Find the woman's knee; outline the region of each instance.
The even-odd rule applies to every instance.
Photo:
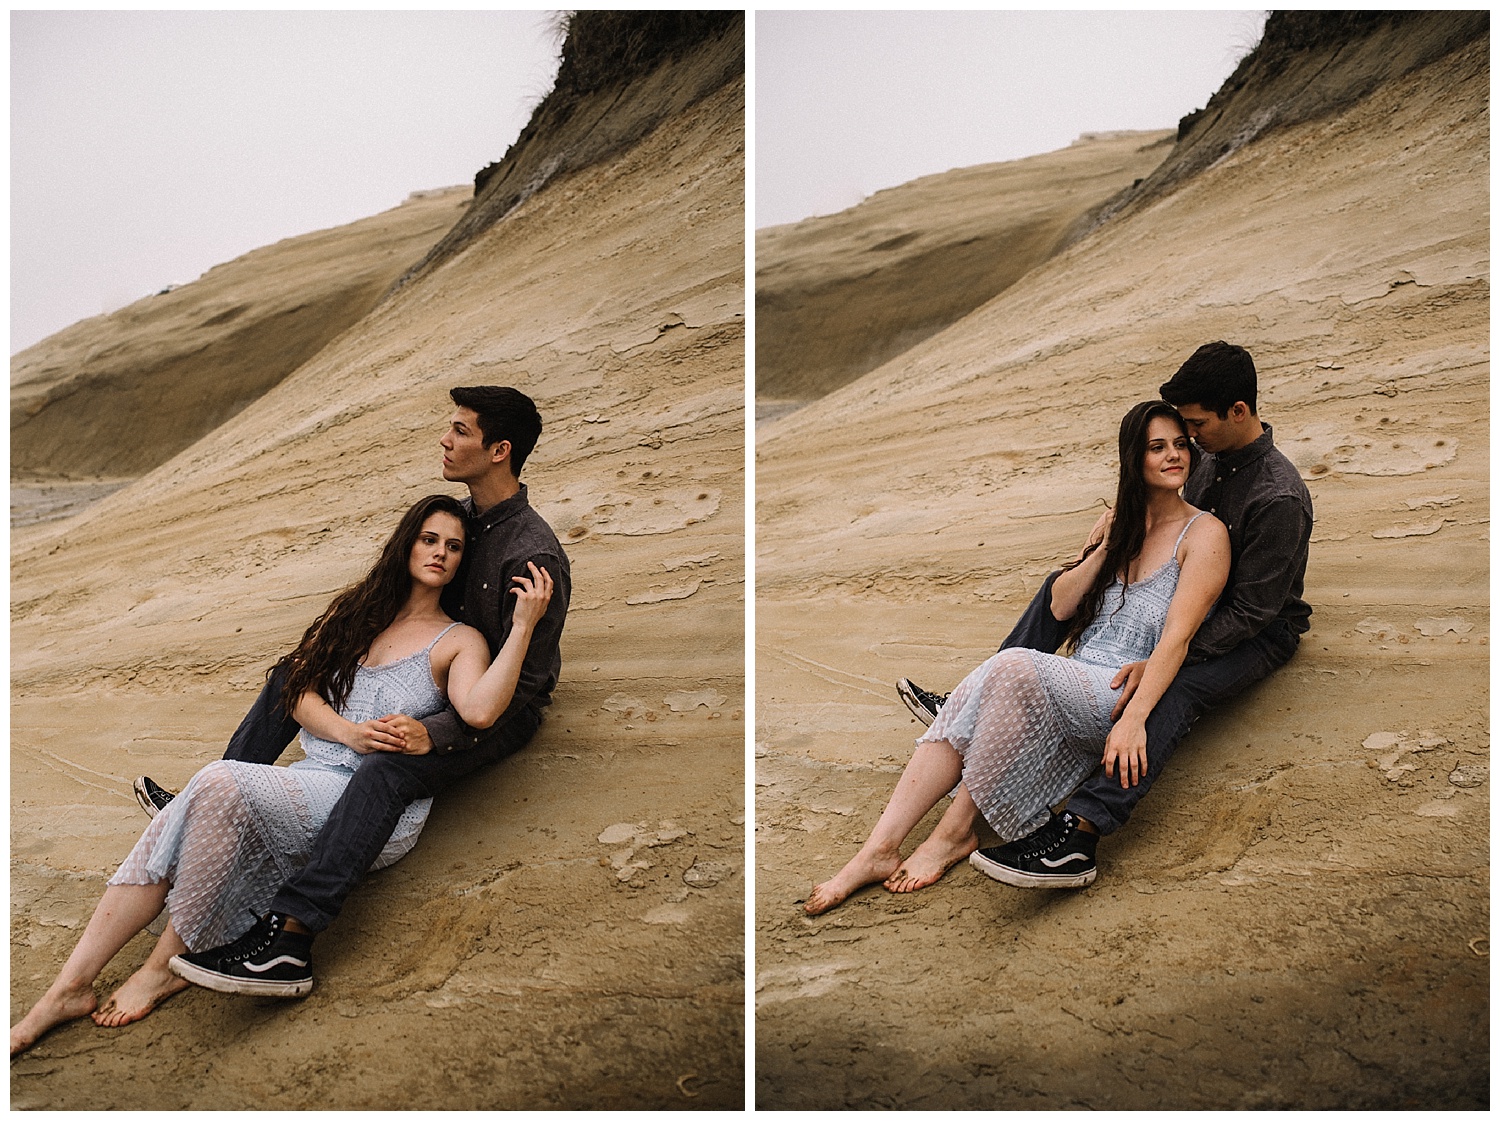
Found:
[[[213,800],[222,798],[229,792],[237,792],[231,765],[227,761],[219,760],[207,764],[194,776],[189,785],[194,791],[197,797]],[[186,788],[183,793],[188,793]]]

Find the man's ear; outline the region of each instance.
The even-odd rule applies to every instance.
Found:
[[[511,443],[507,440],[500,440],[489,448],[492,464],[509,463],[511,448]]]
[[[1245,421],[1251,414],[1249,407],[1244,401],[1236,401],[1231,407],[1229,413],[1229,418],[1235,422],[1239,423]]]

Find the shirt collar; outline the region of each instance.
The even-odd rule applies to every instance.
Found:
[[[1266,455],[1273,447],[1272,429],[1270,425],[1262,422],[1263,433],[1256,440],[1244,447],[1231,452],[1216,454],[1214,458],[1215,464],[1232,469],[1238,469]]]
[[[527,488],[523,482],[516,494],[494,505],[481,513],[476,513],[472,495],[462,500],[462,504],[478,532],[485,532],[529,507]]]

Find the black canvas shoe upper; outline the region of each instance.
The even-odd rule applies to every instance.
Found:
[[[138,802],[148,815],[154,818],[156,814],[167,807],[176,796],[147,776],[138,776],[132,785]]]
[[[229,944],[179,956],[195,968],[227,977],[274,983],[284,982],[293,983],[311,980],[311,953],[312,935],[286,931],[284,916],[272,914],[259,918],[247,933]]]
[[[930,724],[950,694],[938,694],[919,687],[903,677],[897,684],[898,694],[910,710],[925,723]]]

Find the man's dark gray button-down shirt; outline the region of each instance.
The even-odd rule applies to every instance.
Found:
[[[1220,656],[1258,634],[1277,617],[1285,619],[1295,635],[1308,631],[1311,608],[1302,598],[1313,516],[1311,497],[1295,466],[1274,446],[1270,425],[1263,425],[1263,434],[1247,447],[1224,454],[1205,453],[1184,488],[1184,498],[1192,505],[1215,514],[1227,527],[1232,549],[1231,572],[1214,613],[1203,623],[1190,645],[1189,660],[1196,661]]]
[[[471,625],[484,634],[493,657],[509,633],[516,597],[508,593],[515,575],[529,575],[528,560],[549,571],[555,587],[546,612],[533,631],[512,701],[493,728],[497,729],[522,709],[531,708],[538,714],[549,703],[561,669],[559,642],[571,595],[570,565],[564,550],[546,521],[530,507],[524,484],[517,494],[476,515],[471,498],[462,501],[469,514],[465,569],[462,587],[456,579],[444,592],[443,605],[452,618]],[[432,739],[434,753],[445,753],[477,746],[489,733],[468,728],[451,706],[422,721]]]

